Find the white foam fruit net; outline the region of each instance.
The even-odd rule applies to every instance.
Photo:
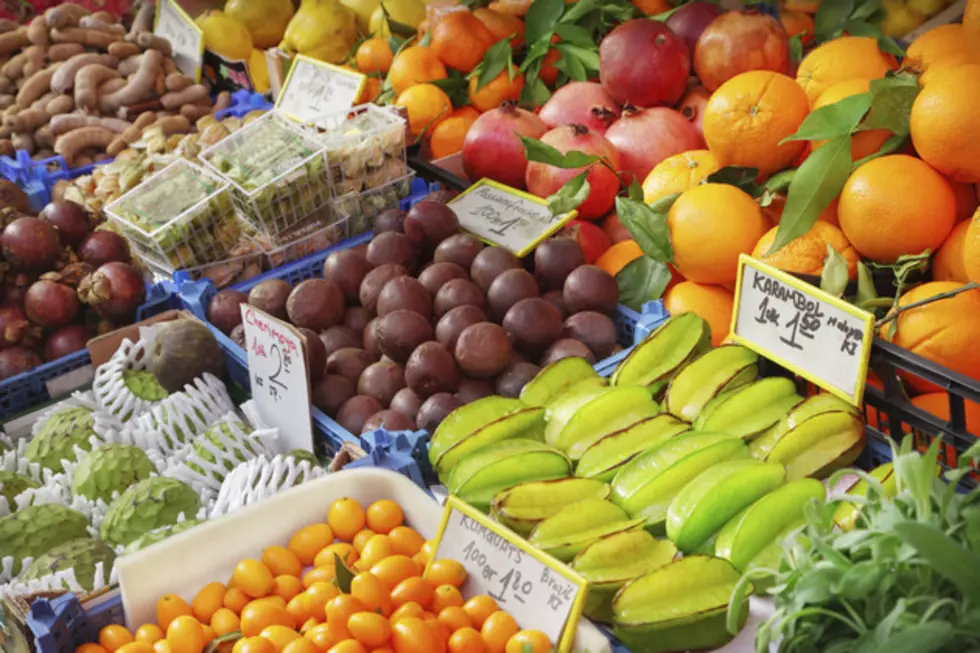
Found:
[[[264,499],[284,490],[324,475],[327,471],[304,460],[299,461],[289,455],[277,455],[273,457],[261,456],[241,464],[228,474],[221,486],[218,496],[211,509],[210,517],[214,518]]]

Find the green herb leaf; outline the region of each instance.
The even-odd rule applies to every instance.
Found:
[[[627,264],[615,277],[619,288],[619,301],[635,311],[641,311],[644,303],[660,299],[670,280],[672,275],[666,264],[646,256],[641,256]]]
[[[789,52],[789,58],[792,63],[797,64],[802,60],[803,56],[802,34],[795,34],[788,40]]]
[[[846,288],[848,281],[848,265],[844,257],[829,244],[827,244],[827,255],[824,261],[821,275],[820,288],[826,292],[838,297],[842,296]]]
[[[948,645],[952,643],[954,635],[954,629],[951,623],[940,621],[930,621],[930,622],[907,625],[894,632],[888,640],[880,644],[878,649],[890,653],[931,653],[948,650]]]
[[[577,151],[571,151],[565,154],[539,140],[519,135],[525,149],[527,160],[544,163],[563,169],[571,169],[584,167],[601,160],[598,156],[590,155]]]
[[[638,202],[644,202],[644,194],[642,186],[638,180],[634,179],[628,189],[628,197],[632,200]]]
[[[559,44],[556,48],[564,55],[553,65],[559,70],[567,74],[573,81],[586,81],[589,77],[588,72],[583,63],[577,56],[569,56],[563,45]]]
[[[871,272],[867,265],[860,261],[857,265],[857,292],[855,300],[858,305],[868,302],[879,298],[874,284],[874,280]]]
[[[477,90],[481,89],[489,83],[505,70],[513,55],[510,43],[508,39],[502,39],[488,49],[480,65],[481,68],[477,82]]]
[[[588,197],[590,190],[590,186],[587,180],[589,170],[586,170],[570,179],[554,194],[547,198],[548,206],[552,216],[562,216],[578,208]]]
[[[216,653],[222,644],[230,642],[235,642],[243,637],[242,631],[234,631],[215,638],[204,648],[204,653]]]
[[[865,131],[873,129],[887,129],[897,135],[908,135],[910,130],[909,122],[912,105],[920,90],[917,81],[913,76],[904,74],[871,81],[870,85],[871,105],[866,117],[859,127],[859,131]]]
[[[555,31],[562,41],[568,43],[595,50],[595,43],[593,38],[589,31],[578,25],[563,22],[558,24]]]
[[[644,253],[653,260],[665,263],[673,261],[673,251],[666,217],[669,206],[665,209],[658,211],[640,201],[622,197],[616,197],[616,211],[621,223],[625,226]],[[677,196],[671,196],[674,200]]]
[[[525,17],[525,40],[529,43],[534,43],[542,39],[549,39],[565,8],[565,0],[534,0],[531,4]]]
[[[850,174],[851,166],[851,136],[845,135],[834,139],[812,152],[798,169],[792,180],[776,237],[766,256],[771,255],[786,245],[809,231],[820,215],[841,192]]]
[[[795,134],[783,139],[781,143],[803,140],[827,140],[851,134],[867,113],[871,105],[872,97],[870,93],[862,93],[857,95],[846,97],[835,103],[814,110],[806,117]]]
[[[797,168],[791,168],[777,173],[768,178],[765,184],[765,189],[774,193],[780,193],[788,189],[797,171]]]
[[[569,43],[561,42],[554,47],[562,54],[562,60],[576,60],[586,70],[592,72],[598,72],[599,66],[599,60],[597,51],[594,47],[590,48],[586,48]]]
[[[468,81],[464,78],[458,75],[452,75],[446,78],[435,80],[429,82],[444,91],[450,98],[454,106],[461,106],[468,103]]]
[[[736,187],[757,198],[762,193],[764,187],[756,183],[759,175],[759,169],[755,168],[735,166],[725,166],[705,178],[702,183],[715,183],[731,185]]]
[[[565,13],[560,19],[560,23],[566,24],[576,22],[582,17],[596,9],[598,5],[598,0],[580,0],[577,2],[567,6]]]
[[[533,74],[528,73],[525,77],[525,86],[521,96],[522,102],[533,105],[543,105],[551,96],[551,92],[546,85],[537,74],[536,70]]]
[[[907,521],[893,525],[893,530],[900,538],[914,547],[922,557],[926,559],[935,571],[952,583],[975,604],[980,603],[980,556],[966,549],[951,537],[932,525],[920,522]]]
[[[902,147],[909,136],[901,135],[895,135],[886,140],[878,151],[867,156],[853,163],[851,170],[853,171],[868,162],[896,151]]]
[[[883,10],[883,5],[881,0],[865,0],[860,4],[858,5],[852,13],[850,18],[854,21],[859,21],[872,18],[879,12]]]
[[[349,594],[351,589],[351,584],[355,574],[346,564],[340,555],[334,555],[335,569],[335,584],[342,593]]]
[[[830,2],[821,2],[815,16],[815,29],[817,41],[825,41],[836,33],[842,30],[844,24],[850,16],[855,7],[855,0],[837,0]]]

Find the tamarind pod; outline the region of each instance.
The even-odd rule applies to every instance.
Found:
[[[87,47],[105,50],[112,43],[124,40],[124,35],[119,33],[102,31],[97,29],[73,27],[67,27],[65,28],[55,28],[51,30],[51,38],[52,42],[57,43],[74,42],[83,44]]]
[[[133,122],[132,126],[137,129],[141,133],[143,129],[155,122],[157,118],[156,113],[152,111],[144,111],[138,115],[138,116]],[[134,141],[138,140],[139,136],[138,134]]]
[[[5,55],[22,49],[31,44],[27,34],[28,26],[22,26],[15,30],[0,34],[0,54]]]
[[[28,54],[26,62],[23,69],[23,77],[30,77],[46,67],[46,49],[40,46],[31,46],[24,51]]]
[[[47,49],[47,57],[49,61],[66,61],[74,56],[85,52],[84,45],[77,43],[64,43],[60,44],[52,45]]]
[[[176,72],[166,75],[165,80],[166,91],[180,91],[194,84],[194,82],[190,77],[180,72]]]
[[[0,109],[5,109],[9,107],[14,105],[15,101],[15,95],[5,94],[0,96]]]
[[[0,34],[10,32],[16,30],[20,25],[15,21],[8,19],[0,19]]]
[[[7,126],[0,125],[0,138],[8,138],[12,137],[13,131]]]
[[[219,93],[214,104],[214,110],[218,111],[226,109],[231,106],[232,100],[230,91],[225,90]]]
[[[41,160],[49,158],[54,156],[54,151],[50,148],[44,148],[42,149],[38,149],[32,158],[35,160]]]
[[[118,19],[111,13],[102,9],[91,14],[92,18],[108,24],[118,24]]]
[[[82,18],[79,22],[79,27],[86,29],[92,29],[119,34],[125,37],[125,27],[112,21],[107,21],[101,20],[93,15]]]
[[[99,127],[110,130],[114,133],[122,133],[133,125],[127,121],[110,117],[76,114],[53,116],[49,124],[52,133],[55,137],[86,127]]]
[[[37,46],[47,46],[50,41],[49,28],[43,15],[38,15],[29,23],[27,31],[27,36],[30,42]]]
[[[48,102],[45,109],[49,115],[54,116],[68,113],[73,110],[75,105],[73,96],[64,94],[56,96]]]
[[[0,139],[0,155],[5,156],[14,157],[16,150],[12,142],[9,138]]]
[[[155,11],[154,4],[143,2],[135,16],[130,30],[129,35],[134,36],[138,35],[139,33],[152,31]]]
[[[9,94],[15,87],[11,80],[4,76],[0,75],[0,94]]]
[[[36,129],[34,133],[34,138],[36,145],[46,148],[53,147],[55,138],[50,127],[45,125]]]
[[[44,109],[36,108],[31,108],[21,111],[19,111],[11,122],[10,126],[15,132],[33,132],[40,127],[48,123],[50,116]]]
[[[111,68],[121,65],[116,58],[106,54],[90,53],[83,53],[70,58],[62,64],[52,79],[51,84],[51,89],[62,94],[73,88],[77,72],[85,66],[92,64],[100,64]]]
[[[168,58],[164,60],[163,66],[165,74],[169,75],[178,72],[182,72],[177,66],[173,59]]]
[[[115,157],[128,147],[129,145],[124,135],[119,135],[107,146],[106,153],[108,156]]]
[[[195,84],[180,91],[169,92],[161,96],[160,101],[165,110],[176,110],[187,104],[195,104],[204,99],[209,97],[209,91],[203,84]]]
[[[115,92],[122,88],[126,85],[127,81],[121,77],[117,77],[109,80],[101,84],[98,89],[98,95],[103,95]]]
[[[145,112],[153,113],[156,119],[156,112],[163,109],[158,99],[122,106],[116,112],[116,117],[126,120],[132,120],[139,116]]]
[[[44,12],[44,16],[49,27],[54,28],[60,28],[77,25],[82,17],[90,15],[91,12],[86,8],[72,3],[66,3],[51,8]]]
[[[137,102],[146,97],[153,88],[157,72],[164,57],[159,50],[147,50],[142,56],[139,69],[128,81],[126,86],[115,92],[101,97],[99,102],[103,113],[112,113],[121,106]]]
[[[56,97],[56,94],[52,92],[47,92],[42,97],[35,101],[30,105],[29,109],[42,109],[46,110],[46,107],[49,102]]]
[[[143,54],[137,54],[124,59],[120,62],[117,68],[121,75],[128,77],[138,71],[143,59]]]
[[[214,107],[191,104],[181,106],[180,113],[180,117],[183,117],[191,121],[196,121],[208,115],[212,115],[214,111]]]
[[[104,150],[112,141],[116,137],[116,133],[103,127],[95,126],[88,126],[73,130],[59,137],[56,141],[54,149],[56,153],[61,155],[69,166],[76,166],[76,156],[87,148],[95,148]]]
[[[156,96],[160,96],[167,92],[166,83],[166,78],[165,74],[161,70],[157,75],[154,82],[154,93]]]
[[[27,62],[27,52],[23,51],[10,59],[0,68],[0,72],[8,79],[16,79],[23,76],[23,69]]]
[[[73,167],[81,167],[90,165],[94,162],[94,158],[87,154],[80,154],[75,156],[74,160]]]
[[[57,68],[53,66],[45,69],[36,73],[27,80],[20,88],[17,95],[16,102],[19,107],[26,108],[51,89],[51,82]]]
[[[163,136],[168,136],[180,133],[188,133],[192,130],[191,120],[183,115],[177,115],[173,116],[167,116],[159,119],[151,125],[151,128],[158,129],[162,132]]]
[[[111,43],[107,49],[108,54],[115,56],[121,59],[123,59],[140,54],[142,51],[140,47],[134,43],[123,41]]]
[[[33,155],[36,150],[36,146],[34,142],[32,134],[28,133],[14,133],[11,140],[16,150],[24,150]]]
[[[98,89],[99,85],[109,80],[121,77],[117,71],[101,64],[89,64],[77,72],[75,79],[75,104],[78,108],[94,112],[98,107]]]
[[[172,48],[170,42],[166,39],[149,32],[144,32],[137,35],[136,39],[136,43],[140,46],[147,49],[155,49],[161,51],[164,55],[168,57],[172,56]]]

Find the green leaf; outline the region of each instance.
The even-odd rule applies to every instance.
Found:
[[[815,16],[815,29],[817,41],[824,41],[841,30],[854,9],[855,0],[829,0],[821,2]]]
[[[828,140],[842,136],[851,134],[860,123],[871,105],[872,97],[870,93],[862,93],[857,95],[846,97],[835,103],[814,110],[806,117],[795,134],[783,139],[780,144],[792,141],[807,140]]]
[[[581,60],[577,56],[571,55],[570,57],[566,48],[574,46],[566,46],[563,44],[559,44],[555,47],[562,53],[562,58],[554,64],[556,68],[568,74],[571,79],[575,81],[587,81],[589,76],[586,68]]]
[[[870,81],[871,105],[866,117],[859,127],[860,132],[874,129],[887,129],[898,135],[908,135],[910,130],[909,124],[911,108],[920,90],[915,78],[909,75],[899,75]]]
[[[215,638],[204,648],[204,653],[216,653],[222,644],[230,642],[235,642],[243,637],[243,633],[240,631],[234,631]]]
[[[625,226],[646,256],[656,261],[664,263],[673,262],[673,251],[666,216],[670,206],[657,210],[643,203],[629,198],[616,197],[616,211],[621,223]],[[677,196],[670,196],[674,201]]]
[[[776,237],[765,256],[770,256],[786,245],[809,231],[820,215],[840,193],[850,174],[851,158],[851,137],[847,135],[833,139],[811,153],[798,169],[790,185],[785,206],[780,221]]]
[[[860,5],[855,8],[851,15],[851,19],[854,21],[858,21],[874,17],[878,12],[883,10],[883,5],[881,0],[864,0]]]
[[[893,531],[903,540],[912,545],[934,570],[958,588],[974,604],[980,603],[980,555],[970,551],[965,548],[948,535],[930,524],[909,521],[893,525]]]
[[[601,160],[598,156],[590,155],[577,151],[571,151],[565,154],[539,140],[518,135],[524,146],[527,160],[544,163],[563,169],[571,169],[584,167]]]
[[[586,48],[577,45],[561,42],[554,47],[562,54],[562,60],[566,60],[573,59],[580,62],[583,68],[590,71],[597,72],[599,67],[599,60],[597,51],[594,47]]]
[[[845,290],[849,279],[847,262],[842,255],[838,252],[829,244],[827,244],[827,256],[824,261],[823,268],[821,273],[820,288],[830,294],[838,297],[842,296]]]
[[[789,48],[789,56],[791,63],[797,64],[803,59],[803,53],[802,34],[796,34],[790,37],[788,44]]]
[[[779,193],[788,189],[796,173],[797,168],[791,168],[777,173],[768,178],[765,184],[765,189],[774,193]]]
[[[477,83],[477,91],[483,88],[505,70],[513,55],[510,43],[508,39],[502,39],[488,49],[480,65],[481,69]]]
[[[351,590],[351,583],[355,574],[346,564],[340,555],[334,555],[335,569],[335,578],[334,582],[342,593],[349,594]]]
[[[638,202],[644,202],[644,194],[642,186],[638,180],[634,179],[631,183],[628,189],[628,197],[632,200]]]
[[[871,300],[878,299],[878,296],[871,271],[865,263],[859,262],[857,265],[857,292],[855,300],[858,305]]]
[[[534,43],[542,39],[549,39],[565,8],[565,0],[533,0],[525,17],[525,39],[527,43]]]
[[[756,183],[759,173],[759,169],[755,168],[735,166],[725,166],[705,178],[702,183],[714,183],[731,185],[736,187],[755,197],[762,195],[763,187]]]
[[[890,137],[879,149],[879,150],[853,163],[852,167],[852,171],[856,170],[862,165],[872,160],[896,151],[901,148],[907,139],[907,136],[899,135]]]
[[[851,19],[846,21],[842,29],[852,36],[861,37],[867,37],[876,39],[882,36],[880,27],[862,20]]]
[[[564,24],[577,22],[582,17],[596,9],[598,5],[597,0],[580,0],[577,2],[567,6],[567,9],[559,22]]]
[[[468,81],[457,74],[443,79],[433,80],[430,83],[443,90],[450,98],[454,106],[461,106],[468,103]]]
[[[635,311],[640,311],[645,302],[659,300],[671,279],[671,272],[665,263],[653,259],[647,256],[641,256],[627,264],[615,277],[619,288],[619,301]]]
[[[908,625],[898,628],[888,639],[880,644],[877,650],[892,653],[930,653],[949,650],[948,645],[953,643],[954,631],[953,625],[944,621],[932,621],[923,623]]]
[[[682,4],[656,15],[649,17],[653,20],[660,22],[666,22],[677,10],[681,8]]]
[[[525,77],[525,87],[522,93],[522,101],[532,105],[543,105],[551,96],[551,92],[543,81],[536,75],[529,75]]]
[[[548,206],[552,216],[562,216],[578,208],[588,197],[590,190],[590,186],[587,180],[589,170],[586,170],[570,179],[554,194],[547,198]]]
[[[977,440],[959,458],[959,466],[966,466],[970,465],[972,461],[980,460],[980,440]]]
[[[593,38],[589,31],[578,25],[563,22],[558,24],[556,28],[556,33],[561,39],[564,42],[587,48],[595,49],[595,43]]]

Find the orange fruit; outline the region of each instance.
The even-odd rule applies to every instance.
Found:
[[[628,264],[634,260],[645,255],[639,245],[633,240],[626,240],[612,245],[596,260],[595,265],[601,268],[614,277]]]
[[[287,604],[286,609],[293,616],[296,623],[305,623],[311,617],[311,613],[307,607],[307,600],[305,592],[292,598]]]
[[[375,502],[370,505],[366,512],[366,517],[367,527],[377,533],[387,535],[393,528],[403,525],[404,521],[404,514],[400,506],[394,501],[383,499]]]
[[[503,101],[518,101],[524,88],[524,75],[514,70],[513,80],[505,69],[504,70],[482,87],[478,89],[479,76],[475,75],[470,79],[468,87],[468,96],[471,104],[482,113],[498,107]]]
[[[133,634],[122,625],[112,624],[101,629],[99,633],[99,644],[110,653],[112,653],[126,644],[133,642],[134,638]]]
[[[349,567],[359,560],[359,554],[351,543],[343,542],[338,542],[329,545],[319,552],[313,562],[315,568],[328,567],[333,568],[335,564],[335,557],[339,556]]]
[[[845,98],[868,92],[870,87],[870,80],[858,78],[839,82],[829,87],[818,97],[813,106],[814,110],[836,103]],[[887,139],[893,135],[888,129],[875,129],[856,133],[852,136],[851,147],[851,157],[854,162],[878,151]],[[827,141],[813,141],[811,146],[815,149],[825,144]]]
[[[351,582],[351,589],[350,594],[364,605],[367,610],[377,611],[386,616],[390,615],[395,607],[388,588],[380,579],[369,572],[363,572],[356,575]]]
[[[847,260],[849,278],[855,279],[857,274],[857,266],[860,256],[848,241],[841,230],[830,223],[818,220],[806,234],[795,239],[771,255],[765,255],[773,244],[779,228],[775,226],[761,238],[752,252],[752,256],[779,269],[792,273],[819,276],[823,270],[824,262],[828,255],[827,245],[832,247]]]
[[[443,608],[438,614],[438,621],[447,626],[452,633],[463,628],[470,627],[472,623],[469,617],[463,609],[461,605],[453,605]]]
[[[686,279],[703,283],[730,284],[736,280],[739,254],[751,252],[768,227],[758,205],[747,193],[731,185],[709,183],[699,185],[683,192],[670,209],[667,219],[674,251],[674,266]]]
[[[438,614],[448,607],[462,607],[464,602],[462,594],[456,586],[446,584],[436,587],[433,598],[432,609],[434,613]]]
[[[415,603],[426,609],[431,605],[434,594],[434,586],[424,580],[420,577],[411,577],[402,581],[391,590],[391,597],[395,605],[402,605],[411,602]]]
[[[336,569],[332,552],[327,552],[323,555],[329,556],[329,562],[323,565],[317,566],[305,573],[302,579],[303,588],[307,589],[320,582],[333,582],[336,578]]]
[[[205,634],[201,623],[192,616],[180,616],[173,620],[166,630],[166,639],[173,653],[201,653],[206,643]]]
[[[956,203],[956,212],[955,219],[958,221],[966,220],[972,216],[978,207],[978,201],[977,186],[970,184],[951,180],[947,178],[950,187],[953,191]]]
[[[721,166],[733,165],[758,168],[761,174],[766,176],[789,166],[800,156],[805,146],[804,142],[796,141],[779,144],[783,139],[795,133],[808,113],[809,105],[806,95],[791,78],[771,71],[752,71],[737,75],[723,83],[712,95],[704,108],[703,131],[708,148]]]
[[[413,617],[420,618],[425,614],[425,610],[417,603],[413,602],[406,602],[396,608],[389,618],[390,623],[394,623],[401,619]]]
[[[239,640],[234,644],[233,653],[278,653],[274,643],[267,639],[259,636],[251,636]]]
[[[918,254],[928,249],[935,251],[949,235],[955,220],[955,197],[946,179],[923,161],[907,155],[890,155],[875,159],[859,167],[848,179],[841,194],[838,212],[841,228],[847,238],[860,254],[875,261],[890,263],[905,254]]]
[[[266,596],[272,589],[274,577],[271,571],[262,562],[252,559],[247,559],[239,562],[233,571],[231,583],[251,598],[258,598]]]
[[[446,78],[447,74],[446,68],[432,49],[418,46],[413,46],[404,49],[395,57],[388,72],[387,79],[396,95],[400,94],[412,86]]]
[[[948,422],[950,421],[949,395],[945,392],[936,392],[919,395],[911,399],[911,403],[917,407],[930,413]],[[964,399],[964,407],[966,431],[974,435],[980,436],[980,404]]]
[[[478,595],[471,598],[464,603],[463,608],[466,613],[470,618],[475,628],[481,628],[489,616],[500,609],[498,605],[494,599],[487,595]]]
[[[934,281],[953,281],[961,283],[969,282],[964,259],[964,249],[967,233],[970,225],[970,221],[963,221],[956,224],[944,243],[937,251],[932,264],[932,277]]]
[[[280,653],[320,653],[319,649],[308,639],[303,637],[289,643]]]
[[[294,554],[303,566],[312,564],[317,553],[334,541],[334,535],[332,529],[327,524],[315,523],[302,528],[292,536],[288,544],[288,549]]]
[[[442,559],[434,561],[425,574],[426,581],[436,587],[443,585],[451,585],[458,588],[465,582],[467,576],[466,571],[462,564],[457,561],[449,559]]]
[[[165,594],[157,601],[156,608],[156,613],[157,623],[164,631],[174,619],[180,616],[189,616],[193,614],[191,606],[182,598],[174,594]]]
[[[375,564],[392,555],[393,555],[393,549],[386,535],[379,534],[372,537],[365,546],[360,557],[357,561],[355,567],[361,570],[365,570],[369,569]]]
[[[244,594],[239,588],[229,588],[226,592],[223,601],[223,606],[229,609],[239,615],[241,611],[249,601],[249,597]]]
[[[373,649],[384,645],[391,639],[391,625],[385,617],[376,613],[364,611],[353,614],[348,620],[347,627],[352,636],[363,645]]]
[[[439,646],[438,639],[432,629],[423,621],[417,618],[407,618],[396,622],[392,627],[392,648],[395,653],[435,653],[444,648]]]
[[[486,647],[482,637],[478,631],[471,627],[465,627],[454,632],[449,639],[448,646],[449,653],[485,653]]]
[[[717,285],[701,284],[690,281],[683,281],[674,286],[663,295],[664,305],[671,316],[686,312],[694,312],[708,323],[711,331],[712,345],[718,347],[729,334],[732,317],[734,294],[727,289]]]
[[[483,624],[480,631],[485,644],[487,653],[505,653],[507,643],[520,629],[513,617],[505,611],[497,611],[490,615]]]
[[[287,602],[302,592],[304,588],[301,580],[295,576],[291,575],[281,575],[274,578],[272,593]]]
[[[159,640],[153,644],[153,653],[172,653],[169,643],[164,639],[163,640]]]
[[[380,93],[382,86],[382,81],[379,77],[367,76],[365,80],[364,84],[356,99],[356,104],[363,104],[375,101]]]
[[[543,59],[539,74],[539,78],[548,86],[553,86],[556,82],[560,72],[555,65],[562,57],[561,51],[555,48],[550,48]],[[555,35],[552,39],[552,43],[557,43],[560,39]]]
[[[715,172],[721,167],[709,150],[693,150],[679,154],[674,155],[663,160],[652,169],[643,182],[644,200],[647,204],[652,204],[658,200],[673,194],[682,192],[702,182],[706,177]]]
[[[505,653],[549,653],[552,649],[552,643],[548,636],[543,632],[536,630],[522,630],[512,636],[506,644]]]
[[[772,226],[778,226],[785,206],[786,200],[785,196],[781,195],[774,195],[768,206],[762,209],[764,216]],[[818,216],[818,220],[826,222],[835,226],[839,226],[838,209],[838,198],[835,198],[829,206]]]
[[[241,631],[246,638],[258,635],[268,626],[279,625],[295,628],[297,624],[292,614],[284,607],[268,602],[262,602],[252,601],[241,612]]]
[[[464,105],[454,110],[452,117],[464,117],[474,121],[481,115],[481,112],[469,105]]]
[[[349,633],[346,628],[346,622],[338,621],[334,623],[325,623],[312,627],[304,634],[304,638],[314,643],[319,652],[322,653],[326,651],[331,647],[349,637]]]
[[[789,37],[800,35],[802,44],[807,45],[813,41],[815,34],[815,23],[813,17],[806,13],[783,9],[779,13],[779,19]]]
[[[515,49],[523,45],[525,29],[524,22],[515,16],[483,7],[472,10],[473,15],[480,20],[492,35],[495,42],[505,39],[510,39],[511,47]]]
[[[296,554],[285,547],[279,546],[271,546],[264,549],[262,554],[261,561],[271,572],[273,576],[288,575],[296,577],[301,576],[303,565]]]
[[[912,142],[918,155],[925,161],[957,182],[980,183],[980,156],[977,156],[976,143],[980,142],[980,114],[975,110],[980,102],[980,63],[954,67],[942,68],[932,75],[928,84],[921,90],[913,103],[910,120]]]
[[[405,555],[392,555],[383,559],[370,568],[370,572],[384,583],[387,588],[392,589],[407,578],[420,576],[423,570],[422,566],[417,563],[409,557]]]
[[[406,526],[399,526],[388,532],[388,537],[395,554],[413,556],[420,551],[425,541],[423,537],[415,530]]]
[[[668,0],[631,0],[633,5],[642,12],[648,16],[655,16],[670,10],[672,7]]]
[[[92,643],[86,643],[81,645],[76,648],[74,653],[107,653],[105,648],[98,644]]]
[[[142,642],[131,642],[124,645],[117,649],[117,653],[155,653],[153,645]]]
[[[950,23],[933,28],[922,34],[908,47],[903,63],[903,67],[920,72],[926,71],[936,62],[950,57],[954,57],[964,63],[968,63],[971,59],[967,50],[966,33],[962,24],[956,23]]]
[[[203,623],[208,623],[215,612],[222,607],[226,588],[222,583],[213,582],[206,585],[197,593],[192,601],[191,605],[193,616]]]
[[[334,622],[342,625],[346,631],[346,624],[352,614],[369,610],[364,604],[354,596],[350,594],[340,594],[327,602],[324,613],[328,623]]]
[[[164,638],[165,634],[161,628],[155,624],[143,624],[134,632],[134,641],[143,643],[152,644]]]
[[[968,223],[967,231],[964,237],[963,250],[963,261],[964,271],[969,280],[975,282],[980,280],[980,211],[978,211]]]
[[[273,625],[265,628],[261,631],[260,636],[270,640],[276,647],[277,651],[281,652],[289,643],[303,637],[293,629],[278,625]]]
[[[879,50],[876,38],[848,36],[827,41],[815,48],[803,58],[797,70],[796,81],[804,91],[811,104],[829,87],[839,82],[857,78],[871,80],[881,78],[894,67],[893,61]]]
[[[467,133],[474,122],[471,118],[454,114],[440,123],[431,131],[429,141],[432,160],[437,160],[460,152]]]
[[[455,11],[443,15],[430,33],[430,47],[443,64],[460,72],[467,73],[473,70],[482,60],[488,49],[497,40],[481,20],[468,11]]]
[[[441,122],[450,116],[452,112],[452,104],[447,94],[438,87],[432,84],[417,84],[398,94],[394,104],[407,108],[409,124],[413,136],[417,137],[424,132],[429,132]]]
[[[340,594],[339,588],[334,583],[318,582],[314,584],[301,595],[303,598],[303,605],[307,614],[316,618],[322,619],[325,607],[328,602]]]
[[[364,73],[388,73],[394,57],[387,39],[381,38],[370,38],[362,42],[358,47],[355,54],[355,60],[358,70]]]
[[[980,338],[980,289],[974,289],[902,312],[897,319],[897,330],[894,337],[888,338],[889,324],[882,325],[879,335],[901,347],[968,377],[980,380],[980,349],[976,345]],[[904,306],[946,292],[961,288],[963,284],[948,281],[942,282],[937,281],[923,284],[908,291],[899,299],[899,305]],[[918,378],[908,378],[909,385],[921,392],[934,391],[935,386]]]
[[[365,528],[358,532],[354,537],[352,541],[353,549],[359,554],[360,554],[368,540],[372,537],[377,534],[373,531],[367,528]]]
[[[345,640],[331,647],[327,653],[366,653],[364,646],[355,640]]]
[[[365,527],[366,521],[365,511],[358,501],[347,496],[334,501],[330,506],[327,513],[327,522],[336,538],[349,543],[357,533]]]
[[[240,620],[237,614],[225,607],[219,609],[211,616],[210,625],[217,636],[222,636],[240,629]]]

